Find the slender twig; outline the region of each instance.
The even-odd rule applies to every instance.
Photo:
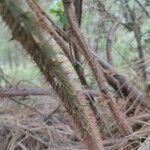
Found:
[[[113,65],[112,50],[113,44],[112,46],[113,38],[113,37],[116,31],[119,24],[119,22],[117,21],[115,22],[114,22],[111,28],[108,33],[107,38],[107,43],[106,48],[107,58],[108,64],[109,62],[112,66]]]
[[[149,13],[146,9],[140,2],[139,0],[135,0],[137,4],[141,7],[143,11],[146,15],[146,16],[150,18],[150,14]]]
[[[16,88],[18,89],[14,88],[9,88],[11,89],[0,89],[0,96],[1,98],[6,97],[15,97],[22,96],[20,97],[33,96],[39,96],[37,95],[42,96],[42,95],[45,96],[43,95],[47,96],[45,95],[50,96],[51,94],[50,89],[46,88]],[[100,95],[97,91],[87,89],[80,91],[86,96],[99,97]]]
[[[99,88],[103,95],[113,115],[116,120],[119,129],[123,135],[127,135],[131,133],[132,131],[131,127],[130,126],[126,121],[124,117],[121,112],[119,112],[117,105],[115,102],[114,98],[107,88],[107,84],[105,79],[104,74],[102,67],[98,62],[98,61],[91,52],[92,51],[87,43],[85,38],[81,32],[76,19],[74,11],[73,2],[72,0],[63,0],[64,7],[69,23],[71,27],[71,29],[74,34],[74,36],[78,42],[82,50],[81,53],[84,55],[88,62],[93,72],[93,74],[98,84]]]

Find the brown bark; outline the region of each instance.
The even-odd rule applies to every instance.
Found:
[[[85,88],[89,88],[89,87],[84,75],[84,71],[81,65],[82,65],[81,62],[81,58],[79,52],[74,44],[73,46],[74,55],[75,59],[75,63],[73,64],[75,68],[80,79],[81,83]],[[82,6],[83,0],[75,0],[74,3],[75,8],[75,12],[77,19],[77,23],[78,21],[79,26],[81,26],[82,14]],[[70,44],[72,44],[71,42]]]
[[[95,78],[98,83],[99,88],[107,102],[108,105],[111,111],[115,118],[118,125],[120,131],[121,131],[123,135],[127,135],[131,133],[132,131],[131,127],[129,125],[126,121],[122,114],[119,111],[114,99],[110,93],[107,88],[107,84],[104,75],[103,70],[101,66],[98,62],[98,61],[93,54],[92,51],[87,44],[85,39],[82,34],[80,30],[77,22],[76,17],[74,14],[75,12],[74,13],[73,1],[71,0],[63,0],[64,8],[70,25],[76,39],[82,50],[83,51],[81,51],[87,60],[89,64],[90,65],[93,72],[93,74]]]
[[[145,98],[144,94],[135,87],[131,82],[127,81],[127,79],[122,75],[118,74],[114,68],[106,62],[100,58],[98,56],[97,58],[102,67],[106,70],[104,74],[107,79],[108,83],[117,91],[120,91],[120,95],[122,95],[122,93],[125,97],[128,96],[132,91],[131,99],[135,100],[136,99],[139,104],[149,109],[150,109],[150,103]],[[45,17],[53,26],[58,35],[62,37],[66,42],[68,42],[68,38],[67,34],[57,27],[47,15],[40,9],[39,9],[41,12]],[[73,44],[74,47],[79,51],[81,51],[81,49],[78,44],[76,39],[72,37],[70,39]],[[68,51],[63,51],[66,53],[68,53]],[[96,54],[93,55],[97,56]],[[82,78],[81,80],[83,81]]]
[[[83,86],[88,87],[88,85],[84,76],[84,72],[82,67],[81,67],[79,54],[74,46],[73,46],[75,58],[74,57],[72,53],[71,44],[69,41],[71,40],[67,38],[69,37],[66,35],[67,37],[65,42],[61,34],[65,34],[66,33],[62,31],[57,28],[57,32],[48,22],[49,19],[52,24],[53,24],[52,21],[46,16],[42,14],[44,14],[40,7],[37,4],[34,0],[27,0],[28,3],[30,7],[33,11],[37,17],[38,22],[39,20],[39,25],[41,26],[42,30],[51,35],[55,40],[64,52],[65,54],[68,58],[72,64],[78,75],[81,82]],[[78,6],[77,11],[79,11],[78,14],[78,16],[82,17],[81,16],[80,12],[81,14],[82,9],[78,9],[83,6],[81,5],[82,6]],[[80,3],[83,4],[80,1],[76,3],[76,5]],[[81,21],[81,18],[77,19]],[[67,40],[68,44],[66,42]]]
[[[106,77],[108,82],[116,91],[120,91],[122,96],[122,93],[124,97],[128,96],[132,91],[132,94],[130,98],[134,101],[136,99],[138,104],[142,105],[143,107],[144,105],[144,108],[150,109],[150,104],[148,100],[147,101],[147,97],[145,100],[145,97],[142,91],[138,90],[135,85],[134,85],[125,78],[126,77],[122,75],[117,73],[117,71],[110,65],[101,58],[97,57],[97,60],[98,58],[100,64],[102,65],[103,69],[106,69],[105,76]],[[107,15],[108,18],[113,22],[117,20],[117,18],[110,14],[108,10],[107,11],[104,5],[100,0],[101,5],[102,4],[103,9]],[[123,26],[125,26],[127,25],[120,22]]]
[[[29,5],[33,12],[36,16],[37,22],[38,20],[39,25],[43,31],[51,35],[61,48],[64,52],[67,57],[70,61],[72,64],[74,61],[72,57],[72,54],[67,43],[65,42],[61,36],[59,36],[55,29],[52,27],[51,26],[47,21],[45,17],[42,15],[42,11],[41,10],[34,0],[27,0],[28,4]]]
[[[21,97],[30,96],[36,96],[41,95],[39,96],[46,95],[50,95],[50,89],[36,88],[18,88],[20,89],[16,88],[18,89],[12,88],[14,89],[10,88],[12,89],[4,89],[0,90],[0,96],[1,98],[6,97],[10,97],[23,96]]]
[[[44,95],[42,96],[46,95],[44,96],[48,95],[52,95],[50,93],[50,89],[42,88],[20,88],[14,89],[16,88],[11,88],[9,89],[4,89],[0,90],[0,95],[1,99],[3,97],[10,97],[23,96],[21,97],[30,96],[39,96],[37,95],[41,96]],[[91,96],[94,97],[98,97],[100,96],[98,92],[91,90],[82,90],[81,93],[83,93],[86,97],[90,96],[91,98]]]
[[[108,82],[116,91],[120,93],[120,96],[122,96],[122,95],[126,97],[132,93],[130,98],[134,101],[136,99],[138,103],[148,109],[150,109],[150,104],[148,100],[146,99],[145,98],[144,93],[136,88],[136,86],[135,86],[125,78],[126,77],[122,75],[117,73],[117,71],[109,64],[99,57],[93,52],[92,52],[98,60],[100,64],[103,67],[104,71],[105,69],[104,74]],[[77,43],[77,41],[76,39],[72,37],[71,40],[71,41],[78,51],[81,51],[81,49]],[[57,30],[58,34],[63,36],[64,40],[66,40],[66,37],[67,35],[58,29]]]
[[[126,97],[129,95],[130,95],[130,98],[134,101],[136,100],[138,104],[144,106],[142,107],[149,109],[150,111],[150,104],[148,98],[146,98],[143,92],[139,90],[130,82],[122,75],[117,73],[112,67],[112,66],[107,63],[101,59],[99,59],[99,62],[106,71],[104,73],[106,77],[108,82],[116,91],[120,93],[120,96],[122,96],[122,95]]]
[[[82,15],[82,6],[83,0],[75,0],[74,3],[75,7],[75,11],[77,18],[77,22],[78,20],[79,25],[81,25]]]
[[[57,59],[55,51],[47,42],[45,35],[41,31],[37,22],[34,16],[30,11],[27,4],[25,1],[15,0],[2,0],[0,4],[0,13],[4,20],[7,24],[11,30],[13,37],[22,44],[25,49],[31,56],[38,66],[48,82],[50,83],[62,101],[67,111],[70,115],[79,132],[81,138],[85,143],[89,150],[103,150],[103,146],[100,134],[96,125],[96,121],[84,95],[78,91],[82,90],[81,89],[81,85],[78,83],[74,84],[71,80],[67,75],[66,70],[61,66],[61,62]]]
[[[79,78],[81,83],[84,87],[84,88],[89,89],[89,87],[87,83],[84,75],[84,71],[82,67],[81,66],[80,56],[78,50],[77,52],[77,48],[75,44],[73,44],[74,56],[72,54],[72,44],[70,40],[66,34],[66,40],[69,44],[70,46],[70,50],[69,48],[63,40],[62,38],[56,31],[53,27],[50,27],[46,21],[47,21],[47,18],[43,15],[42,11],[39,6],[38,6],[34,0],[27,0],[28,3],[30,7],[33,11],[37,17],[39,24],[43,31],[48,32],[56,41],[62,49],[66,55],[69,59],[73,66],[76,71],[77,74]],[[91,93],[87,92],[89,93],[86,93],[86,97],[89,102],[90,105],[97,119],[100,118],[97,111],[97,106],[93,105],[94,99]],[[78,16],[80,16],[81,10],[78,12]],[[61,32],[61,33],[65,33],[63,31],[57,30]],[[75,10],[77,10],[82,6],[78,6],[78,9]]]
[[[73,43],[74,57],[71,58],[73,59],[69,59],[73,66],[76,71],[77,74],[79,78],[81,83],[84,87],[84,88],[89,89],[89,87],[84,75],[84,71],[81,65],[81,63],[79,51],[76,50],[78,49],[75,43],[74,45]],[[29,5],[33,11],[36,15],[37,16],[37,20],[39,20],[39,24],[40,24],[42,29],[47,32],[47,31],[51,30],[47,24],[45,19],[48,18],[44,16],[41,9],[40,8],[35,2],[30,0],[29,2],[28,0]],[[99,113],[98,110],[97,106],[94,105],[94,97],[100,95],[92,92],[93,91],[86,90],[86,92],[84,94],[86,95],[87,101],[89,101],[90,106],[93,111],[95,116],[99,121],[97,122],[100,127],[101,122],[102,123],[100,118],[101,118]],[[69,35],[69,39],[68,41],[68,37],[63,31],[57,30],[60,36],[62,32],[64,34],[65,34],[66,40],[69,43],[70,47],[70,53],[72,50],[71,44],[72,46],[71,40]],[[78,10],[79,12],[77,12],[79,17],[80,15],[81,17],[81,6],[77,6],[76,11]],[[57,42],[57,40],[58,39],[54,38],[59,45],[64,43]],[[65,54],[66,54],[68,50],[68,48],[67,48],[64,50]],[[76,5],[80,3],[82,1],[75,3]],[[49,34],[51,34],[52,37],[54,33],[54,31],[52,35],[50,31]],[[64,46],[62,47],[61,45],[59,46],[63,48]],[[67,54],[66,56],[68,56]],[[75,61],[74,59],[75,57]],[[80,8],[80,11],[79,10]]]

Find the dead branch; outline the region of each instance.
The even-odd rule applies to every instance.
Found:
[[[81,87],[80,83],[74,84],[68,76],[66,70],[62,67],[61,63],[56,56],[55,50],[48,44],[44,34],[41,30],[37,21],[34,15],[30,10],[26,2],[18,0],[10,0],[8,1],[2,0],[0,4],[0,13],[3,19],[11,30],[13,37],[22,44],[25,49],[31,56],[38,66],[48,82],[50,83],[62,101],[67,111],[71,116],[74,123],[74,129],[77,129],[81,139],[85,142],[86,145],[89,150],[95,149],[96,150],[103,150],[103,146],[100,133],[99,132],[96,123],[96,119],[88,104],[84,95],[80,93]]]
[[[100,64],[102,65],[105,70],[106,68],[106,71],[104,73],[106,77],[108,82],[115,90],[119,92],[120,91],[121,91],[121,95],[124,94],[122,95],[126,97],[131,93],[132,93],[130,97],[133,101],[136,100],[137,100],[137,104],[138,103],[143,106],[143,107],[149,109],[150,111],[150,105],[149,101],[145,96],[143,92],[139,90],[130,82],[122,75],[117,73],[112,67],[112,66],[103,60],[101,59],[99,59]]]
[[[86,87],[88,87],[88,85],[84,76],[84,72],[80,64],[80,58],[75,46],[73,44],[74,54],[76,56],[73,56],[72,51],[70,48],[71,44],[70,41],[70,37],[63,31],[56,26],[54,24],[52,21],[43,11],[37,4],[34,0],[27,0],[28,3],[30,7],[33,11],[37,17],[37,19],[42,30],[51,35],[61,48],[64,52],[67,57],[73,66],[76,72],[77,73],[82,85]],[[82,13],[82,8],[81,8],[77,15],[79,17],[78,20],[81,21],[81,15],[79,13]],[[83,7],[82,6],[82,1],[80,0],[78,0],[78,2],[76,1],[75,5],[77,6],[77,4],[81,3],[78,7]],[[64,41],[64,37],[65,35],[66,39]],[[78,9],[80,9],[79,8],[75,8]]]
[[[9,88],[11,89],[0,89],[0,96],[1,98],[6,97],[15,97],[19,96],[23,97],[30,96],[39,96],[50,95],[51,91],[50,93],[50,89],[42,88],[16,88],[18,89],[14,88]],[[80,91],[88,97],[88,96],[92,97],[90,96],[94,97],[98,97],[101,95],[97,92],[92,90],[88,90],[89,89],[85,90]]]
[[[17,89],[13,88],[9,89],[1,89],[0,91],[0,95],[1,99],[3,97],[10,97],[23,96],[21,97],[30,96],[34,96],[41,95],[39,96],[44,95],[50,95],[50,90],[41,88],[22,88],[18,89],[17,87]]]
[[[81,83],[84,87],[89,88],[89,87],[84,75],[84,71],[81,65],[82,64],[81,62],[81,58],[80,54],[75,45],[76,44],[72,44],[71,37],[69,38],[70,44],[71,45],[72,45],[74,53],[75,61],[75,63],[73,64],[76,71],[80,79]],[[75,12],[77,19],[77,23],[78,21],[79,26],[81,26],[82,14],[82,10],[83,0],[76,0],[77,1],[74,1]],[[71,32],[70,34],[72,34]]]
[[[101,66],[98,62],[98,61],[95,57],[92,52],[94,50],[91,50],[86,42],[86,40],[81,32],[77,22],[75,14],[74,9],[73,1],[71,0],[63,0],[64,7],[65,11],[66,14],[70,25],[76,39],[82,50],[83,51],[81,51],[87,60],[93,72],[93,74],[95,78],[98,83],[99,88],[107,102],[108,105],[111,111],[115,118],[118,125],[119,129],[123,135],[127,135],[131,133],[132,131],[131,127],[130,127],[121,113],[122,112],[119,112],[117,105],[114,101],[114,99],[110,92],[108,91],[106,81],[105,79],[103,70]]]
[[[106,72],[104,73],[106,78],[107,78],[108,83],[117,91],[121,91],[120,95],[122,95],[126,97],[127,96],[132,92],[131,98],[134,102],[135,99],[138,99],[138,103],[143,106],[143,107],[149,109],[150,111],[150,105],[149,101],[146,100],[148,99],[145,99],[144,93],[136,88],[136,86],[135,86],[130,82],[122,75],[118,73],[117,72],[111,65],[106,62],[101,58],[95,54],[95,55],[99,61],[100,64],[102,65],[103,69],[106,69]],[[109,13],[109,11],[105,8],[103,9],[107,12],[104,13],[106,13],[108,18],[113,22],[117,20],[117,18]],[[125,26],[125,24],[121,22],[120,23],[121,25]],[[101,5],[104,7],[106,7],[103,4]],[[87,5],[89,6],[88,3]],[[100,3],[102,3],[101,1]]]
[[[117,71],[109,64],[102,59],[93,52],[92,52],[98,60],[101,65],[104,68],[102,69],[106,69],[105,73],[104,71],[105,77],[106,77],[109,84],[117,91],[121,91],[121,95],[123,94],[125,97],[129,95],[132,91],[131,100],[132,98],[134,102],[135,99],[138,99],[139,104],[149,109],[150,109],[150,104],[145,98],[144,94],[139,90],[130,82],[122,75],[117,73]],[[68,37],[67,34],[55,25],[46,13],[39,8],[41,12],[50,22],[54,27],[54,28],[59,35],[60,36],[66,41],[68,41]],[[71,37],[71,41],[78,51],[81,51],[81,49],[78,45],[78,44],[77,40],[73,37]],[[113,21],[117,20],[115,19],[111,20]]]
[[[42,9],[39,7],[35,1],[28,1],[29,5],[37,17],[37,19],[39,22],[40,27],[46,32],[47,32],[53,37],[60,46],[70,61],[76,71],[77,74],[79,78],[81,83],[84,87],[84,88],[88,89],[89,87],[84,75],[84,71],[81,65],[80,55],[76,44],[70,41],[74,41],[70,35],[68,39],[68,35],[65,32],[60,30],[57,28],[50,27],[48,26],[52,26],[46,23],[46,21],[50,20],[51,23],[51,19],[50,19],[42,13]],[[98,107],[93,104],[94,100],[94,97],[98,94],[93,94],[93,92],[85,92],[86,97],[89,102],[90,106],[93,111],[95,116],[97,119],[100,118],[98,111],[98,108],[95,107]],[[78,2],[76,1],[75,3],[76,9],[81,9],[79,10],[81,11],[77,12],[77,17],[81,17],[82,8],[82,1],[80,0]],[[72,57],[73,55],[69,55],[71,56],[69,57],[68,53],[72,54],[72,44],[73,46],[74,53],[74,57]],[[66,45],[62,46],[61,44],[65,44],[66,41],[70,47],[66,47]],[[59,40],[61,41],[62,39],[65,41],[61,42],[57,41],[57,40],[61,39]],[[78,18],[79,22],[81,18]],[[55,33],[57,37],[56,39],[55,37]],[[80,3],[80,7],[79,5],[76,5]],[[77,23],[80,25],[80,22]],[[71,34],[73,33],[68,32]],[[55,31],[55,32],[52,31],[56,30]],[[51,29],[52,28],[54,29]]]

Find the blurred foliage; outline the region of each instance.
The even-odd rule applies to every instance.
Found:
[[[11,81],[15,83],[16,82],[23,79],[32,81],[40,84],[41,79],[39,70],[36,67],[31,60],[28,55],[25,54],[22,48],[16,41],[12,40],[12,38],[9,30],[4,23],[0,20],[1,24],[0,29],[0,67],[4,70],[5,74],[11,76]],[[106,45],[107,35],[112,25],[110,18],[106,16],[104,12],[98,3],[101,0],[94,0],[90,1],[86,0],[83,7],[82,23],[81,28],[87,38],[89,44],[90,43],[92,48],[96,50],[97,54],[104,59],[106,59]],[[137,44],[132,30],[128,30],[125,26],[120,25],[115,34],[113,40],[113,56],[114,64],[117,69],[123,73],[128,74],[128,76],[135,75],[135,71],[130,67],[128,66],[127,62],[132,64],[138,59],[137,48]],[[142,45],[146,56],[150,54],[150,26],[149,28],[150,23],[150,19],[143,11],[141,7],[137,4],[135,0],[109,0],[107,1],[102,1],[109,12],[113,16],[117,17],[122,23],[129,24],[131,21],[131,19],[125,5],[128,4],[131,10],[134,11],[136,17],[135,21],[139,23],[141,29],[142,37]],[[63,6],[61,0],[38,0],[39,4],[43,9],[54,21],[56,25],[63,29],[67,27],[67,21],[64,13]],[[150,0],[138,0],[143,6],[150,14]],[[93,80],[88,77],[89,83],[93,84]],[[147,69],[150,69],[149,62],[147,65]]]
[[[56,21],[60,24],[61,28],[62,26],[64,30],[65,29],[68,27],[67,19],[64,12],[63,5],[61,0],[57,1],[54,7],[53,4],[51,8],[50,6],[49,13],[56,16],[57,19],[58,17],[58,21]]]

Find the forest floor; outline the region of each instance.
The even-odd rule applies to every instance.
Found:
[[[32,97],[27,97],[22,100],[22,98],[5,99],[1,99],[0,118],[0,150],[21,150],[19,149],[26,150],[85,150],[84,145],[81,144],[78,139],[75,135],[72,129],[69,125],[70,121],[66,119],[66,114],[63,107],[58,102],[60,101],[54,96],[30,96]]]

